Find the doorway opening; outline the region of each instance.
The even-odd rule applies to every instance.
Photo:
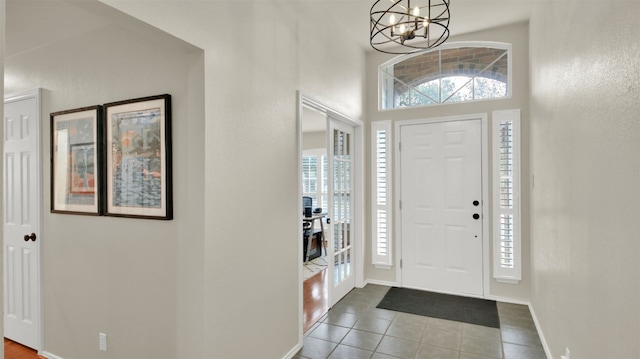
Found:
[[[300,93],[298,99],[299,151],[300,167],[299,176],[301,204],[299,213],[301,226],[299,244],[302,259],[301,272],[301,316],[303,320],[301,334],[308,329],[345,295],[357,285],[362,286],[363,281],[362,252],[362,217],[363,209],[358,199],[362,198],[363,178],[362,123],[347,117]]]
[[[301,129],[302,133],[302,200],[303,210],[312,213],[303,213],[302,262],[303,288],[303,331],[305,332],[329,310],[329,294],[328,289],[329,281],[328,270],[329,258],[327,250],[327,234],[323,227],[328,226],[327,219],[329,201],[328,196],[327,115],[321,111],[305,105],[302,109]],[[318,219],[307,219],[319,214],[325,216]]]

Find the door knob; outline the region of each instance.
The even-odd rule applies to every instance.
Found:
[[[480,216],[478,213],[474,213],[473,216],[474,219],[477,220],[481,217]]]
[[[473,203],[474,206],[477,206],[481,203],[477,200],[474,200]]]
[[[31,233],[29,236],[28,234],[24,236],[24,241],[28,241],[31,240],[35,242],[37,238],[35,233]]]

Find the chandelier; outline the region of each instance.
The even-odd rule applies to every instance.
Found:
[[[449,36],[449,8],[450,0],[378,0],[371,6],[370,17],[370,43],[373,48],[381,52],[392,54],[408,54],[427,49],[433,48],[445,42]],[[401,45],[396,47],[391,45]]]

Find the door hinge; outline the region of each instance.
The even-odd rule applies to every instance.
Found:
[[[402,270],[403,266],[403,262],[401,258],[400,260],[400,267]]]
[[[399,209],[402,210],[402,202],[403,201],[399,200]]]
[[[399,151],[402,151],[402,145],[401,144],[403,143],[399,142],[398,144],[399,146]]]

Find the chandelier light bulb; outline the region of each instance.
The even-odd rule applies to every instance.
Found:
[[[414,6],[413,12],[413,16],[418,17],[420,14],[420,10],[418,6],[416,6],[415,8]]]
[[[389,20],[391,26],[394,26],[396,22],[396,18],[394,14],[391,14]]]

